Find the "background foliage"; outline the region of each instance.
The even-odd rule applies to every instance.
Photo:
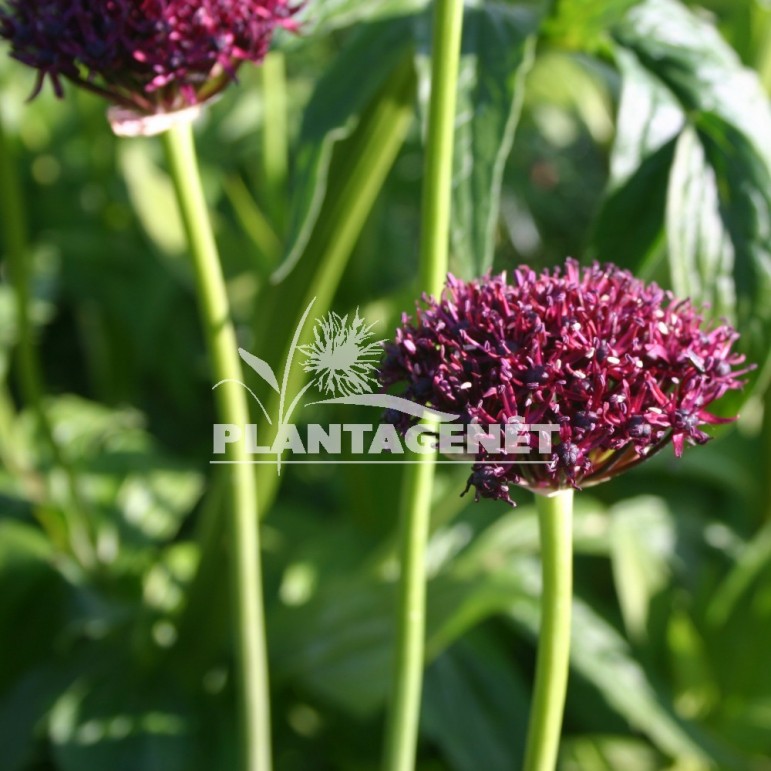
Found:
[[[677,462],[667,452],[619,480],[578,495],[576,605],[571,677],[560,769],[771,769],[771,423],[763,409],[771,319],[771,8],[764,0],[722,0],[685,4],[672,0],[562,0],[548,11],[535,3],[469,2],[464,39],[454,192],[453,271],[465,277],[526,262],[539,268],[573,256],[609,260],[700,300],[736,323],[756,371],[741,398],[742,419],[714,442]],[[222,494],[209,465],[213,405],[179,221],[157,141],[113,139],[106,127],[101,102],[72,90],[62,103],[49,93],[26,105],[33,76],[2,56],[0,106],[20,178],[34,278],[34,316],[47,387],[47,412],[82,493],[76,502],[19,391],[13,292],[4,271],[0,291],[0,737],[3,769],[226,769],[233,766],[234,701],[228,633],[227,550],[218,515]],[[285,61],[291,173],[284,188],[268,190],[262,172],[266,110],[260,73],[251,72],[210,110],[199,131],[199,147],[243,344],[278,368],[307,296],[344,314],[358,307],[385,338],[416,295],[416,266],[429,27],[425,6],[418,0],[310,0],[303,35],[277,41]],[[398,468],[306,466],[263,475],[265,558],[278,769],[376,769],[390,664]],[[528,495],[520,492],[516,511],[459,497],[466,473],[445,473],[437,486],[429,559],[428,657],[421,734],[421,770],[492,771],[516,769],[522,751],[533,668],[539,589],[537,526]],[[87,516],[99,561],[85,568],[72,551],[73,523]]]

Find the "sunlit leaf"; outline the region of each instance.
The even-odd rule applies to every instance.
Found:
[[[544,28],[545,34],[563,46],[586,50],[600,47],[608,28],[622,17],[625,12],[639,0],[561,0],[553,6],[555,10],[552,16],[545,21]]]
[[[676,537],[673,516],[662,499],[651,497],[641,497],[627,500],[611,510],[611,556],[616,588],[627,631],[634,638],[638,640],[645,638],[651,602],[666,586],[670,575]]]
[[[639,62],[636,57],[623,49],[617,51],[616,60],[622,76],[622,89],[617,121],[616,137],[611,154],[610,179],[601,210],[594,227],[593,250],[598,259],[610,261],[644,275],[650,271],[652,262],[660,252],[663,240],[667,188],[676,140],[685,122],[684,114],[674,98]]]
[[[713,27],[674,0],[647,0],[634,7],[616,30],[616,37],[656,82],[655,93],[665,89],[671,98],[664,108],[670,114],[672,98],[687,118],[687,128],[679,135],[666,205],[667,243],[672,281],[677,293],[712,305],[716,313],[728,315],[742,333],[741,347],[758,367],[752,378],[759,378],[769,359],[768,337],[771,332],[771,210],[771,108],[757,75],[743,68],[738,58]],[[654,115],[645,115],[650,122],[663,114],[659,108]],[[733,406],[743,398],[738,394],[729,399]]]
[[[643,740],[622,735],[582,735],[565,737],[561,744],[558,771],[615,771],[620,768],[626,771],[658,771],[665,766],[665,759]]]

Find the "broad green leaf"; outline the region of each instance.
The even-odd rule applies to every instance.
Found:
[[[698,761],[734,759],[723,749],[715,746],[707,735],[693,724],[687,723],[676,716],[673,707],[647,675],[641,664],[635,660],[628,645],[614,628],[582,601],[574,603],[574,629],[581,632],[573,635],[571,658],[574,667],[600,690],[610,706],[627,719],[632,727],[643,732],[663,753]]]
[[[554,4],[554,13],[544,23],[544,34],[562,46],[584,50],[597,48],[601,46],[609,28],[621,18],[625,12],[639,0],[562,0]]]
[[[665,759],[646,742],[640,739],[619,735],[583,735],[565,737],[561,743],[558,771],[616,771],[620,769],[627,771],[660,771],[665,765]]]
[[[272,277],[277,282],[286,278],[302,255],[312,232],[326,195],[330,163],[335,144],[350,136],[358,124],[362,114],[403,59],[410,42],[411,17],[400,17],[384,21],[362,24],[345,47],[338,53],[328,70],[322,75],[303,114],[303,121],[297,146],[294,150],[295,167],[293,172],[291,221],[286,257]]]
[[[68,669],[48,660],[36,668],[22,674],[12,686],[0,693],[0,745],[3,751],[3,771],[21,771],[29,768],[34,754],[36,739],[36,731],[59,696],[68,688],[75,676],[74,667]]]
[[[480,631],[466,636],[435,660],[427,669],[425,675],[421,729],[438,747],[455,771],[511,771],[523,756],[528,706],[528,692],[516,667],[504,644],[491,635],[485,635]]]
[[[733,245],[721,218],[717,175],[707,160],[705,149],[695,128],[687,127],[678,139],[670,179],[666,214],[670,273],[675,290],[683,296],[690,296],[710,303],[714,313],[720,316],[732,316],[736,307],[735,282],[726,279],[733,271],[735,256]]]
[[[344,582],[329,586],[300,607],[285,610],[275,617],[270,629],[274,671],[278,681],[288,680],[356,714],[367,715],[382,704],[387,694],[392,663],[395,585],[361,577],[351,578]],[[428,583],[427,656],[429,661],[438,655],[469,628],[485,617],[508,606],[517,588],[507,577],[501,580],[460,578],[442,575]]]
[[[188,771],[199,767],[191,718],[170,682],[159,678],[149,679],[124,670],[115,670],[106,675],[96,676],[77,683],[60,698],[52,711],[49,732],[57,767],[63,771],[99,771],[105,769],[116,771]]]
[[[597,145],[604,145],[611,139],[614,129],[613,113],[615,108],[612,90],[605,71],[594,61],[575,53],[558,49],[540,51],[527,75],[524,108],[531,116],[539,132],[556,149],[568,149],[576,140],[581,128],[576,124],[574,117],[580,119],[588,133]],[[572,173],[581,173],[577,168]]]
[[[61,652],[67,605],[70,600],[67,584],[55,567],[56,556],[53,547],[38,528],[12,520],[0,521],[0,584],[3,588],[0,601],[0,745],[3,749],[2,767],[11,771],[22,768],[30,756],[34,740],[34,731],[53,701],[68,683],[70,676],[59,667],[55,659]]]
[[[616,589],[628,634],[638,641],[645,639],[651,602],[666,586],[669,580],[676,536],[674,519],[663,499],[647,496],[623,501],[611,510],[611,557]]]
[[[0,585],[4,586],[0,598],[0,648],[3,652],[0,662],[0,687],[4,687],[40,657],[50,652],[61,615],[61,606],[66,596],[66,584],[54,566],[54,549],[39,528],[11,520],[0,521]],[[25,630],[25,645],[16,644],[21,630]],[[40,602],[40,597],[46,597],[45,603]]]
[[[622,87],[617,124],[617,132],[610,163],[611,188],[617,188],[628,181],[642,163],[675,139],[684,126],[685,118],[680,107],[672,94],[650,73],[646,70],[630,52],[620,48],[615,56],[622,78]]]
[[[465,12],[456,122],[451,237],[453,251],[452,270],[465,278],[478,277],[492,266],[504,165],[511,149],[523,99],[525,77],[533,61],[537,18],[530,11],[494,3],[485,3],[477,7],[468,7]],[[428,59],[430,55],[430,39],[426,23],[416,27],[422,65],[418,68],[424,78],[419,94],[423,100],[421,112],[425,117],[430,90]]]
[[[115,410],[72,396],[59,398],[51,402],[49,412],[56,436],[63,445],[80,479],[81,487],[93,513],[100,517],[97,526],[103,546],[113,552],[121,541],[141,545],[170,539],[178,532],[183,520],[200,496],[203,484],[201,475],[185,464],[165,455],[157,449],[152,439],[141,427],[141,415],[131,410]]]
[[[768,340],[771,329],[771,214],[771,108],[757,75],[743,68],[737,56],[720,37],[714,27],[674,0],[647,0],[634,7],[615,31],[619,43],[634,54],[639,62],[674,99],[687,118],[688,127],[679,138],[667,201],[667,244],[673,287],[678,294],[691,297],[697,302],[711,302],[717,313],[726,313],[742,334],[740,347],[758,367],[751,380],[763,379],[769,356]],[[743,397],[732,394],[728,401],[734,407]]]
[[[617,120],[616,136],[610,160],[610,179],[603,204],[595,224],[592,239],[593,249],[598,259],[608,260],[644,275],[650,272],[651,264],[659,253],[663,239],[667,188],[676,140],[685,123],[685,116],[671,93],[641,65],[634,55],[622,48],[616,52],[616,62],[622,77],[622,88]]]

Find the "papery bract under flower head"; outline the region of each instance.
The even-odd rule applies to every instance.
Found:
[[[633,466],[671,442],[678,457],[686,442],[702,444],[710,438],[701,428],[702,424],[728,422],[709,413],[706,407],[730,390],[741,388],[744,357],[731,350],[739,335],[727,325],[708,325],[693,305],[612,265],[581,267],[572,259],[560,268],[538,274],[525,266],[515,270],[510,283],[504,274],[466,283],[450,275],[441,301],[425,297],[414,322],[405,315],[393,341],[387,344],[379,379],[384,386],[402,385],[401,396],[442,411],[460,413],[460,421],[502,426],[517,419],[528,425],[558,424],[558,438],[547,462],[526,464],[509,455],[480,451],[469,482],[480,496],[510,501],[509,486],[515,483],[541,492],[601,482]],[[393,413],[386,417],[404,431],[409,427],[410,418]],[[530,440],[535,453],[537,437]]]
[[[115,104],[149,114],[172,111],[203,102],[224,88],[243,61],[260,62],[266,55],[275,27],[292,27],[293,8],[285,0],[0,0],[0,36],[11,42],[11,56],[37,70],[39,74],[35,95],[48,78],[59,96],[63,93],[62,79],[66,79],[105,96]]]

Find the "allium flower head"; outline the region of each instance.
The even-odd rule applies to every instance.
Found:
[[[424,405],[460,414],[460,421],[502,426],[516,419],[525,424],[558,424],[552,455],[542,464],[517,463],[519,456],[479,452],[469,482],[480,496],[510,501],[509,486],[514,483],[540,492],[601,482],[639,463],[671,442],[678,457],[686,443],[702,444],[710,438],[701,428],[704,424],[731,422],[708,413],[707,407],[729,390],[741,388],[744,357],[731,349],[739,335],[729,326],[707,324],[693,305],[612,265],[581,267],[572,259],[563,267],[537,274],[526,266],[515,270],[510,284],[504,274],[466,283],[449,275],[446,291],[440,301],[424,297],[414,322],[405,315],[393,341],[387,344],[379,379],[384,386],[404,386],[400,395]],[[409,427],[409,417],[389,413],[386,417],[404,431]],[[537,452],[537,434],[531,434],[530,445]]]
[[[342,317],[332,312],[318,322],[314,330],[314,342],[299,349],[306,355],[304,370],[314,375],[317,386],[323,392],[345,396],[371,393],[376,382],[376,371],[382,351],[382,342],[372,341],[372,325],[368,325],[359,317],[357,309],[353,320],[349,323],[347,315]]]
[[[288,0],[0,0],[0,36],[11,42],[11,56],[39,71],[34,96],[48,78],[58,96],[63,95],[63,79],[104,95],[115,104],[147,114],[168,112],[203,102],[225,87],[243,61],[260,62],[265,56],[275,27],[293,27],[293,10]]]

